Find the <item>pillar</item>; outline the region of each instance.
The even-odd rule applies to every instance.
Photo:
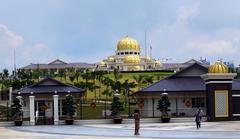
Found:
[[[59,117],[58,106],[58,97],[60,96],[56,95],[53,95],[54,105],[54,125],[58,125],[59,121]]]
[[[9,90],[9,102],[11,106],[12,103],[12,87],[10,87]]]
[[[35,125],[35,105],[34,107],[35,103],[34,105],[35,101],[35,96],[29,96],[29,101],[30,101],[29,105],[30,113],[30,125]]]
[[[208,121],[218,121],[229,120],[233,120],[232,109],[232,81],[236,75],[235,73],[208,73],[200,76],[205,80],[206,92],[206,110],[208,118]]]

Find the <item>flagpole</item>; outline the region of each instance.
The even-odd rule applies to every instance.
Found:
[[[15,47],[14,50],[14,77],[16,77],[16,56]]]
[[[150,59],[152,59],[152,47],[150,43]]]
[[[145,30],[145,57],[147,57],[147,34]]]

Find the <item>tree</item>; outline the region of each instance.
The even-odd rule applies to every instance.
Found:
[[[115,82],[116,81],[119,81],[122,77],[122,76],[119,71],[118,69],[114,69],[113,73],[114,77]]]
[[[85,88],[86,86],[85,90],[86,88],[85,98],[87,98],[87,94],[88,90],[87,85],[88,87],[88,82],[91,78],[91,77],[90,73],[88,69],[86,69],[82,75],[82,78],[85,79]]]
[[[126,106],[127,102],[128,98],[127,100],[129,93],[129,92],[131,88],[134,88],[138,85],[134,82],[128,82],[128,80],[125,80],[123,84],[122,83],[123,90],[124,88],[123,94],[125,97],[125,108]],[[129,101],[128,102],[129,104]]]
[[[168,116],[168,111],[170,111],[169,107],[170,107],[171,104],[169,100],[167,95],[162,95],[158,102],[158,104],[157,109],[161,111],[162,115],[162,117],[167,116]]]
[[[62,79],[66,73],[65,70],[66,69],[60,69],[58,71],[58,75],[59,75],[61,82],[62,80]]]
[[[75,72],[75,77],[77,81],[78,83],[79,81],[79,76],[80,78],[82,71],[83,73],[83,69],[77,69]]]
[[[138,88],[138,90],[141,88],[144,80],[144,76],[142,75],[138,75],[140,76],[133,76],[133,78],[137,84]]]
[[[3,75],[4,79],[8,79],[9,75],[9,73],[7,69],[3,69]]]
[[[12,117],[16,120],[21,120],[22,108],[22,106],[19,99],[15,97],[13,99],[13,104],[11,106],[11,113]]]
[[[64,102],[63,100],[64,104],[63,102],[63,110],[66,114],[67,112],[67,119],[72,119],[76,109],[76,104],[74,100],[72,95],[68,94],[67,96],[66,94],[66,98]]]
[[[69,72],[68,76],[71,82],[72,82],[72,84],[75,79],[75,73],[73,72]]]
[[[120,98],[118,96],[114,96],[113,99],[112,103],[111,104],[111,116],[115,117],[113,118],[118,118],[120,115],[120,111],[121,111],[125,110],[123,109],[123,105],[120,101]]]
[[[148,85],[152,84],[153,82],[153,76],[151,75],[147,75],[149,76],[144,76],[144,78],[143,82],[147,84]]]
[[[103,80],[105,72],[103,71],[96,71],[96,79],[98,80],[99,84],[99,91],[98,89],[99,98],[101,98],[101,91],[102,85],[101,85],[103,82]]]

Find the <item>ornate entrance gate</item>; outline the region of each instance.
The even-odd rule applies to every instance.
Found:
[[[37,125],[49,125],[54,124],[53,119],[53,102],[49,100],[39,100],[35,101],[35,114],[36,120],[35,118],[36,124]]]

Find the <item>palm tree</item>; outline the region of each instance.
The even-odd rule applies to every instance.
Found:
[[[133,78],[137,84],[138,88],[139,91],[142,86],[144,80],[144,76],[142,75],[138,75],[140,76],[133,76]]]
[[[88,86],[87,88],[88,84],[88,80],[89,81],[91,77],[90,73],[88,69],[86,69],[82,75],[82,78],[85,79],[85,88],[86,86],[85,90],[86,88],[85,98],[87,98]]]
[[[128,104],[129,104],[129,100],[127,98],[129,97],[129,92],[131,88],[134,88],[138,85],[134,82],[128,82],[128,80],[125,80],[123,84],[122,83],[123,90],[124,88],[124,93],[123,94],[125,97],[125,108],[127,103],[127,99],[128,100]]]
[[[63,77],[64,77],[65,73],[65,69],[60,69],[58,71],[58,75],[59,75],[61,82]]]
[[[122,76],[119,71],[118,69],[114,69],[113,76],[114,74],[114,79],[115,81],[119,81],[122,77]]]
[[[144,81],[142,81],[148,85],[152,84],[153,82],[153,76],[151,75],[146,76],[144,77]]]
[[[73,83],[73,82],[75,79],[75,73],[73,72],[69,72],[68,75],[69,78],[72,83]]]
[[[83,69],[77,69],[75,72],[75,77],[77,81],[78,82],[82,72],[83,72]]]
[[[111,84],[114,84],[114,81],[108,77],[103,76],[105,77],[103,79],[103,83],[106,87],[106,90],[111,90],[108,92],[112,92],[112,88],[109,88],[113,85]]]
[[[8,79],[9,75],[9,71],[7,69],[3,69],[3,77],[6,79]]]
[[[105,75],[104,71],[96,71],[97,79],[99,83],[99,89],[98,94],[99,92],[99,98],[101,98],[101,89],[102,85],[101,85],[103,81],[104,73]]]

